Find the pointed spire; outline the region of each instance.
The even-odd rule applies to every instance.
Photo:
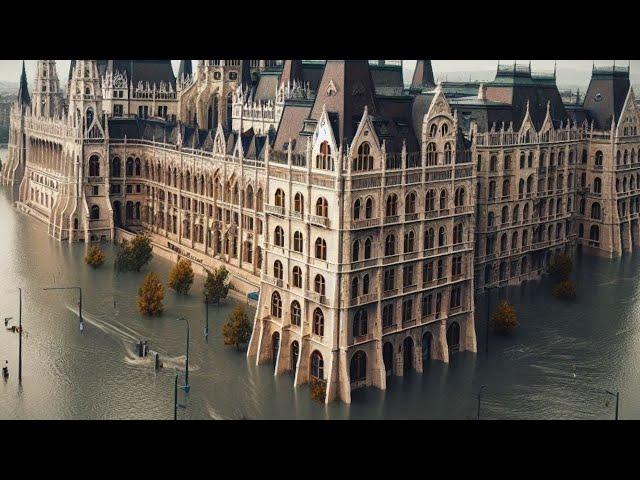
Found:
[[[180,60],[180,64],[177,77],[179,79],[185,78],[191,76],[192,76],[192,60]]]
[[[253,81],[251,76],[250,65],[250,60],[242,60],[241,83],[242,92],[244,97],[245,102],[249,102],[252,97]]]
[[[26,72],[25,63],[23,59],[21,78],[20,76],[20,82],[18,94],[18,101],[19,105],[24,106],[30,105],[31,101],[29,93]]]
[[[436,85],[434,78],[431,60],[417,60],[412,80],[411,87],[413,89],[434,88]]]
[[[555,60],[554,63],[554,79],[558,78],[557,77],[557,60]]]

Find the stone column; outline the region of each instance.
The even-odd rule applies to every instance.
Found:
[[[433,340],[433,344],[432,359],[439,360],[448,363],[449,361],[448,347],[446,337],[446,320],[442,319],[440,322],[439,328],[433,332],[434,335]]]

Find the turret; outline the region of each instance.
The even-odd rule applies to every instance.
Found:
[[[102,115],[102,92],[97,64],[96,60],[75,60],[75,66],[73,70],[69,88],[69,116],[73,118],[75,125],[83,125],[86,130],[91,124],[93,119]]]
[[[18,104],[23,110],[31,106],[31,99],[29,94],[26,73],[25,67],[25,63],[23,60],[22,70],[18,94]]]
[[[55,118],[59,117],[62,111],[62,97],[57,73],[55,60],[38,60],[34,91],[33,92],[33,114],[38,117]]]

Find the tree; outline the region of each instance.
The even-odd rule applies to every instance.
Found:
[[[557,283],[552,288],[552,294],[556,297],[562,300],[574,300],[576,297],[576,288],[575,283],[569,280],[565,280]]]
[[[490,324],[493,331],[504,334],[511,332],[518,324],[515,310],[506,300],[502,300],[491,318]]]
[[[322,380],[312,377],[310,382],[311,392],[311,399],[319,403],[324,403],[326,394],[326,381]]]
[[[169,276],[168,286],[173,289],[178,293],[185,295],[188,293],[193,282],[194,276],[193,270],[191,264],[191,262],[185,259],[179,259],[175,266],[171,270]]]
[[[155,316],[160,315],[163,311],[164,288],[160,282],[158,275],[154,272],[150,272],[146,276],[138,292],[138,307],[141,314]]]
[[[235,345],[237,350],[241,349],[239,344],[248,343],[251,335],[251,324],[245,310],[244,305],[238,305],[232,312],[227,323],[223,324],[222,331],[225,346],[226,345]]]
[[[84,259],[86,264],[90,265],[94,268],[98,268],[103,265],[105,259],[105,255],[101,248],[95,245],[90,247],[88,252]]]
[[[571,257],[565,253],[556,253],[552,258],[548,266],[548,271],[554,279],[556,281],[564,281],[568,279],[572,271],[573,266]]]
[[[228,276],[229,272],[223,265],[211,272],[208,271],[204,286],[204,301],[207,303],[215,303],[219,305],[221,300],[227,297],[229,289]]]
[[[115,261],[116,268],[120,271],[138,271],[152,259],[152,246],[149,237],[142,235],[138,235],[131,241],[124,239],[122,242]]]

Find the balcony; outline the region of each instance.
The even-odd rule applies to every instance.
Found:
[[[264,204],[264,206],[265,212],[270,213],[275,215],[284,216],[285,212],[285,211],[284,207],[268,204]]]
[[[307,214],[307,221],[312,224],[326,228],[330,227],[329,226],[329,219],[326,217],[321,216],[312,214]]]
[[[262,281],[263,281],[279,288],[283,288],[283,280],[271,276],[263,272],[262,277]]]
[[[353,229],[357,229],[368,228],[378,226],[380,222],[380,218],[371,218],[369,219],[359,220],[355,220],[351,222],[351,228]]]
[[[399,217],[398,215],[394,215],[392,216],[388,216],[384,217],[384,224],[388,224],[397,223],[399,222]]]
[[[323,305],[329,306],[329,304],[328,300],[326,296],[317,292],[307,290],[306,293],[307,298],[317,303],[319,303]]]

